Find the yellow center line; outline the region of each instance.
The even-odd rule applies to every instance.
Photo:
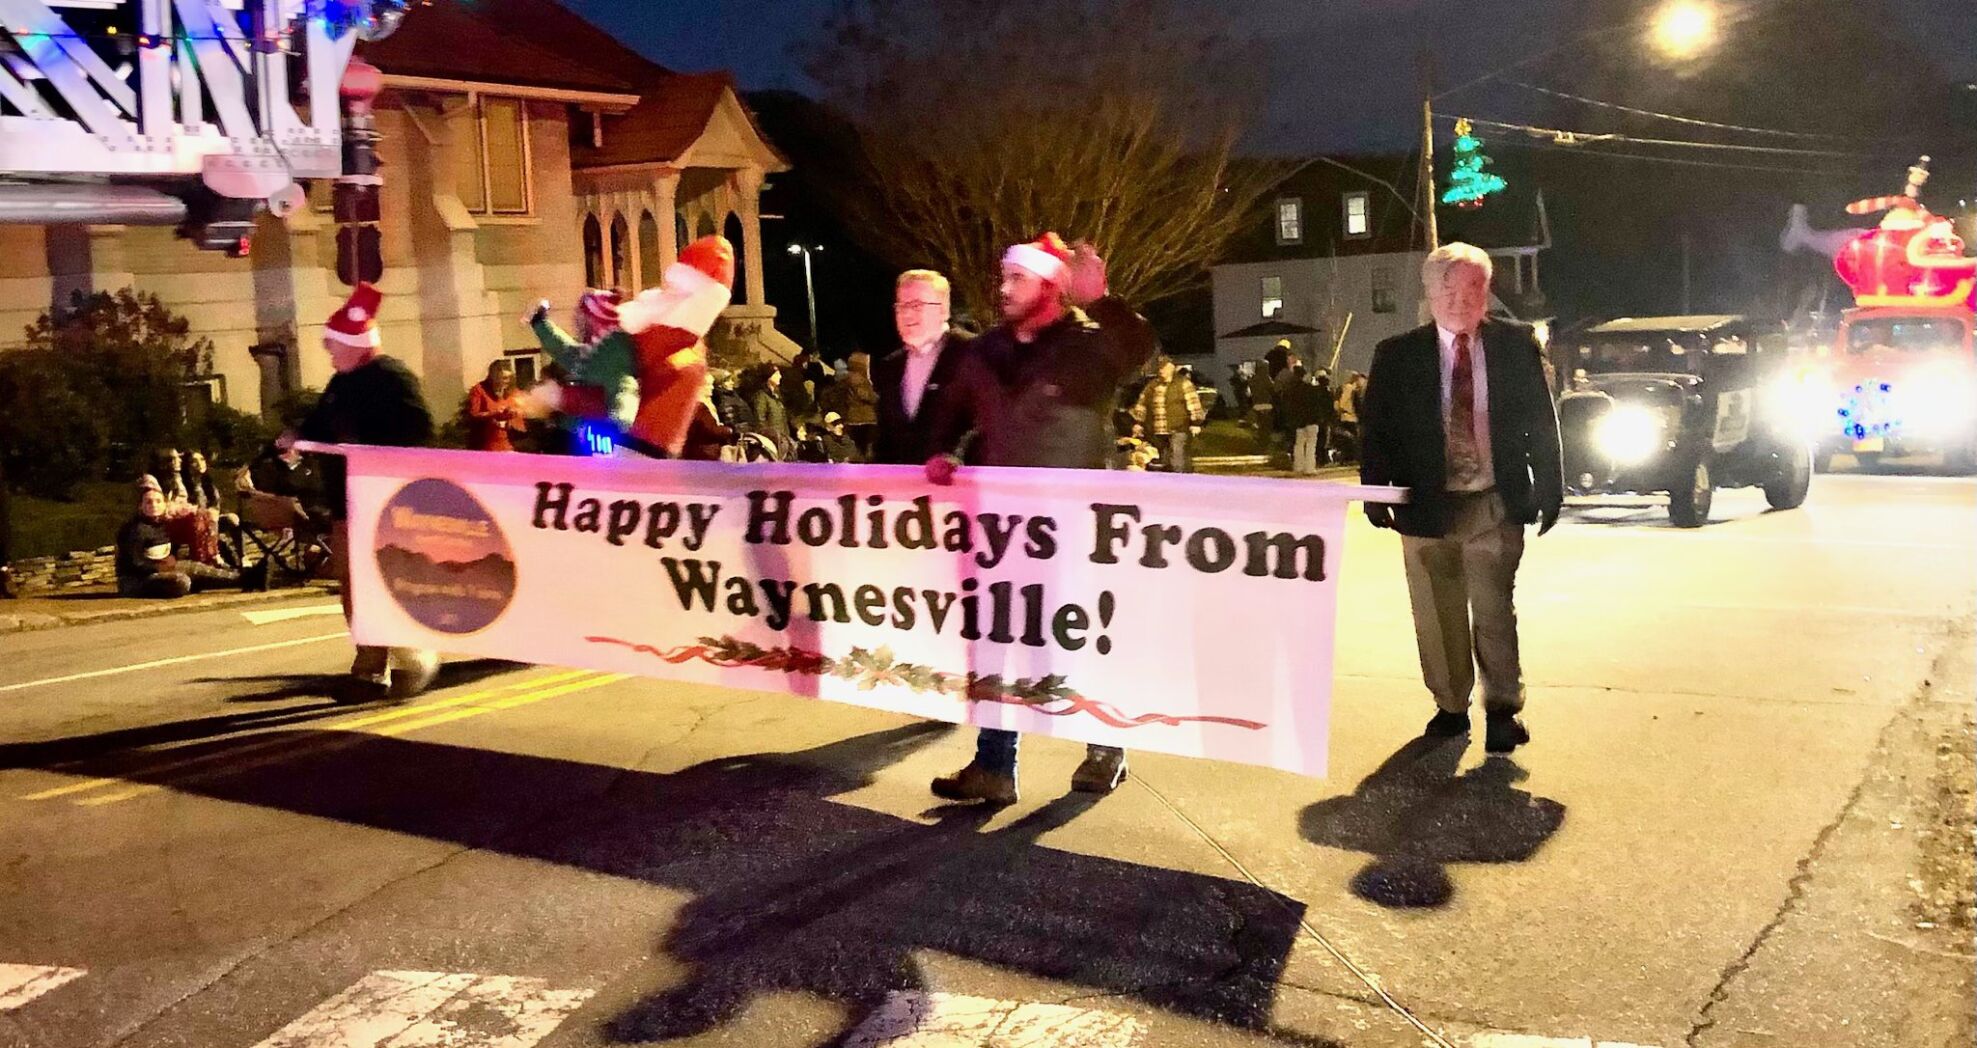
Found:
[[[505,711],[529,704],[615,683],[628,678],[627,673],[602,676],[490,702],[486,705],[448,711],[414,721],[388,726],[377,730],[372,734],[393,736],[435,725],[463,719],[485,713]]]
[[[348,730],[382,722],[428,714],[432,710],[459,706],[521,689],[533,689],[591,675],[593,671],[573,669],[407,707],[324,724],[322,728]],[[319,737],[296,738],[285,736],[277,739],[253,742],[136,770],[148,777],[219,761],[225,761],[272,749],[307,750],[322,744]],[[20,800],[47,800],[127,783],[129,778],[111,776],[91,779],[20,796]],[[158,786],[145,786],[133,791],[121,791],[113,796],[119,799],[154,791]],[[274,761],[264,760],[240,767],[258,767]],[[281,753],[274,760],[285,759],[293,754]],[[192,776],[183,781],[192,781],[202,776]]]

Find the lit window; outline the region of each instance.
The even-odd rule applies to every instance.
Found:
[[[1284,304],[1282,278],[1277,276],[1262,277],[1262,318],[1272,319],[1282,315]]]
[[[1279,245],[1302,244],[1302,207],[1300,199],[1291,198],[1277,201],[1276,210],[1276,240]]]
[[[461,137],[455,152],[458,196],[471,213],[513,215],[530,213],[531,203],[528,155],[528,126],[524,102],[513,99],[482,98],[461,125]]]
[[[1375,267],[1372,272],[1372,308],[1375,313],[1396,313],[1397,309],[1393,278],[1393,270],[1389,267]]]
[[[1343,214],[1346,237],[1365,237],[1370,235],[1370,194],[1365,192],[1347,193],[1343,199]]]

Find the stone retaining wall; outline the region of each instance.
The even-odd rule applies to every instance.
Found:
[[[40,593],[114,584],[116,580],[115,565],[116,546],[106,546],[94,550],[70,552],[52,556],[20,559],[11,563],[17,587],[23,594]]]

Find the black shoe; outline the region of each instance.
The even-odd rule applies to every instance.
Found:
[[[1434,738],[1452,738],[1469,734],[1471,727],[1470,719],[1467,713],[1456,713],[1439,710],[1424,728],[1424,736]]]
[[[1490,754],[1508,754],[1517,747],[1530,741],[1530,734],[1514,713],[1488,713],[1487,718],[1485,751]]]
[[[997,773],[971,763],[952,775],[939,777],[933,780],[930,787],[934,794],[943,799],[955,801],[981,800],[994,805],[1007,805],[1016,803],[1018,799],[1017,783],[1014,776]]]
[[[1125,779],[1127,772],[1126,756],[1123,750],[1105,748],[1088,751],[1087,755],[1073,774],[1071,784],[1073,789],[1080,792],[1099,793],[1111,793]]]

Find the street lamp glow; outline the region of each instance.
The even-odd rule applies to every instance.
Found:
[[[1655,47],[1668,57],[1679,60],[1695,58],[1713,45],[1718,37],[1717,13],[1714,7],[1703,0],[1670,0],[1655,16],[1652,27],[1652,38]]]

